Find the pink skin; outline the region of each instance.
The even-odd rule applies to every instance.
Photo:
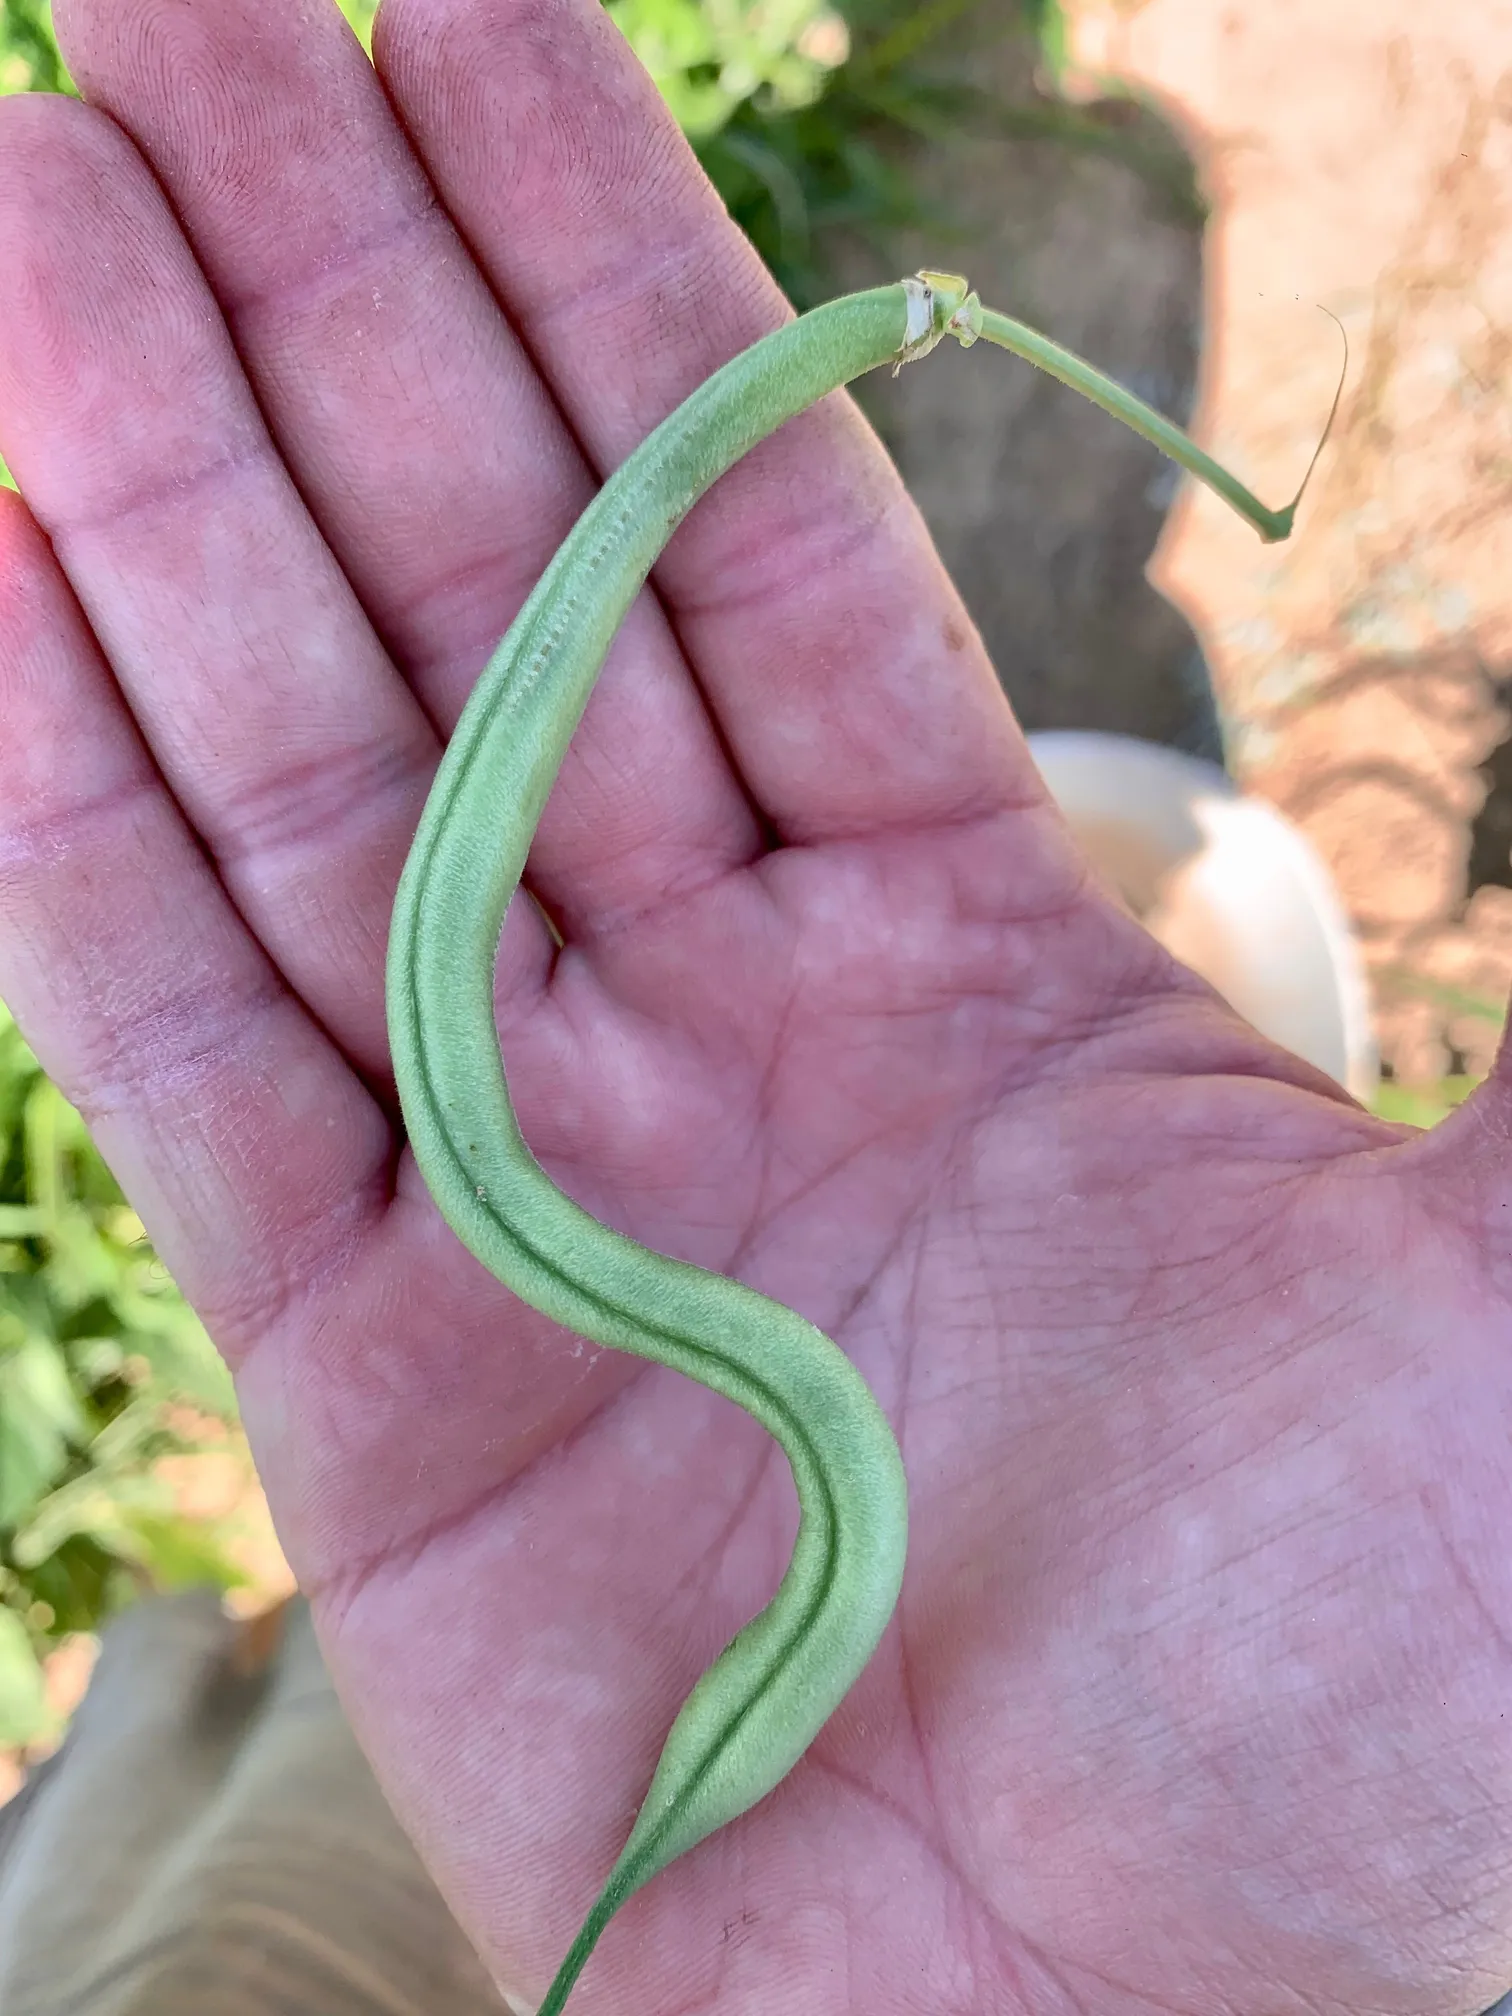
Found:
[[[527,1135],[567,1190],[645,1243],[748,1278],[836,1334],[897,1421],[913,1487],[914,1541],[901,1613],[855,1693],[780,1793],[648,1888],[612,1927],[574,1999],[582,2015],[801,2010],[808,2016],[1471,2014],[1512,1983],[1512,1573],[1506,1476],[1512,1441],[1512,1064],[1431,1138],[1382,1125],[1251,1033],[1107,904],[1070,847],[914,510],[854,408],[837,398],[762,447],[682,530],[611,659],[531,857],[535,905],[515,904],[501,962],[500,1028]],[[673,1375],[581,1348],[499,1290],[452,1240],[396,1143],[380,978],[389,901],[439,747],[477,670],[596,480],[717,364],[779,319],[779,300],[593,0],[394,0],[377,34],[381,91],[338,18],[297,0],[60,0],[64,50],[91,103],[0,102],[0,442],[29,500],[0,495],[0,993],[91,1124],[170,1265],[232,1360],[267,1489],[348,1707],[392,1797],[502,1985],[538,1998],[625,1833],[675,1705],[777,1576],[794,1520],[786,1468],[751,1423]]]

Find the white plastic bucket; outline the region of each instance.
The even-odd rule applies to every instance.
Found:
[[[1358,946],[1328,871],[1303,833],[1270,804],[1244,796],[1218,766],[1156,744],[1099,732],[1057,731],[1030,736],[1030,748],[1051,793],[1103,878],[1160,942],[1214,986],[1256,1029],[1334,1077],[1363,1102],[1372,1096],[1379,1076],[1368,989]]]

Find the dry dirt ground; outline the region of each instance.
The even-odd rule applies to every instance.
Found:
[[[1189,488],[1170,518],[1149,573],[1194,624],[1215,680],[1235,774],[1300,821],[1331,865],[1365,945],[1376,989],[1382,1052],[1392,1076],[1413,1083],[1486,1068],[1512,971],[1512,542],[1512,0],[1427,9],[1410,0],[1067,0],[1080,92],[1096,97],[1110,75],[1153,102],[1187,142],[1213,207],[1205,249],[1205,342],[1195,426],[1200,438],[1274,503],[1295,489],[1333,395],[1342,348],[1328,308],[1348,333],[1350,362],[1342,407],[1291,543],[1268,549],[1204,493]]]

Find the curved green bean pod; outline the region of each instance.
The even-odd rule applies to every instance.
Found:
[[[524,1301],[587,1338],[674,1367],[745,1407],[780,1443],[792,1467],[802,1514],[793,1556],[774,1598],[704,1673],[677,1716],[629,1838],[537,2014],[557,2016],[603,1928],[620,1904],[665,1865],[765,1796],[796,1763],[868,1661],[896,1605],[907,1542],[906,1486],[900,1454],[886,1419],[841,1350],[800,1316],[732,1280],[654,1253],[599,1223],[551,1184],[522,1138],[506,1086],[494,1017],[492,980],[503,913],[517,885],[544,804],[616,630],[673,530],[706,489],[749,448],[822,396],[874,367],[923,355],[948,333],[968,345],[984,330],[979,302],[954,275],[927,275],[829,303],[756,343],[704,383],[617,469],[571,531],[487,665],[460,719],[427,802],[395,899],[387,966],[388,1025],[403,1114],[420,1170],[446,1221],[475,1256]],[[1114,386],[1122,415],[1150,411]]]

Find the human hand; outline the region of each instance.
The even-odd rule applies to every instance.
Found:
[[[1505,1732],[1512,1597],[1500,1527],[1508,1435],[1510,1069],[1431,1138],[1380,1125],[1241,1025],[1087,882],[915,514],[854,408],[835,399],[762,446],[689,519],[616,647],[551,803],[500,958],[501,1039],[526,1136],[565,1189],[643,1243],[749,1279],[840,1339],[897,1423],[912,1484],[911,1565],[897,1621],[856,1690],[782,1789],[627,1905],[576,1991],[574,2009],[857,2012],[1477,2011],[1512,1978]],[[725,1404],[671,1375],[581,1347],[505,1295],[451,1239],[398,1145],[384,1036],[382,954],[392,893],[438,749],[480,664],[602,472],[782,308],[612,29],[589,0],[393,0],[376,37],[385,98],[336,15],[277,0],[59,0],[65,54],[100,113],[45,99],[0,103],[0,440],[29,502],[0,498],[0,991],[90,1125],[232,1364],[269,1496],[349,1711],[402,1817],[509,1995],[537,1998],[625,1834],[667,1725],[695,1675],[775,1585],[792,1531],[791,1487],[765,1436]]]

